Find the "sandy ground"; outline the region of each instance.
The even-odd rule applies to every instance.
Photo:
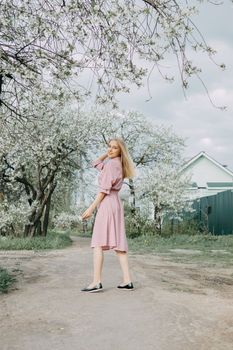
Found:
[[[45,252],[11,251],[0,251],[0,265],[15,270],[18,282],[8,294],[0,294],[0,350],[74,350],[94,349],[109,350],[195,350],[233,350],[233,269],[220,269],[200,268],[196,265],[170,262],[166,257],[157,255],[137,255],[129,252],[129,263],[135,288],[132,292],[115,288],[122,280],[120,266],[114,251],[104,252],[104,263],[102,283],[105,291],[97,293],[81,293],[80,289],[92,282],[92,251],[90,247],[90,238],[71,237],[74,241],[72,246],[65,249]]]

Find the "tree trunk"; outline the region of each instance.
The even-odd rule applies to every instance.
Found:
[[[42,232],[42,229],[41,220],[38,220],[36,230],[36,234],[37,236],[41,236]]]
[[[48,221],[50,208],[51,198],[53,192],[56,186],[56,183],[50,183],[47,188],[47,192],[38,192],[37,197],[36,199],[39,203],[38,207],[32,209],[32,211],[28,218],[29,220],[29,224],[25,225],[24,234],[25,237],[29,236],[30,237],[34,237],[36,234],[45,236],[47,232],[47,228],[48,224],[46,224],[46,221]],[[45,212],[43,225],[42,227],[41,221],[43,218],[43,214],[45,210]],[[45,232],[44,228],[46,228]]]
[[[26,225],[25,226],[24,233],[24,237],[29,237],[31,238],[37,235],[40,235],[41,233],[41,222],[39,218],[38,220],[37,220]]]
[[[173,236],[174,232],[174,218],[172,218],[171,221],[171,233]]]
[[[161,231],[162,226],[161,223],[161,219],[159,215],[158,215],[160,211],[158,206],[154,204],[154,221],[155,233],[159,233],[161,236],[162,230]]]
[[[136,205],[135,190],[134,183],[132,179],[129,179],[129,181],[130,195],[132,199],[131,206],[131,212],[133,217],[135,217],[136,213]]]
[[[42,226],[42,230],[41,234],[42,236],[46,236],[47,234],[48,226],[49,222],[49,218],[51,203],[51,198],[52,194],[51,192],[48,198],[47,202],[45,206],[43,222]]]

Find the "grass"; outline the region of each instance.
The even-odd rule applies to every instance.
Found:
[[[233,235],[217,235],[202,233],[203,234],[194,233],[194,229],[191,234],[184,234],[186,233],[161,236],[149,233],[133,238],[127,237],[130,252],[137,254],[156,254],[165,256],[166,258],[175,262],[192,263],[196,263],[203,267],[208,266],[213,266],[224,267],[233,266]],[[70,232],[70,234],[90,238],[92,234],[90,230],[84,234],[75,230]]]
[[[24,237],[9,237],[11,236],[3,237],[0,236],[0,250],[34,250],[55,249],[64,248],[72,244],[72,241],[70,237],[68,232],[50,231],[46,237],[41,237],[37,236],[32,238]]]
[[[131,249],[136,250],[141,250],[149,252],[155,251],[159,251],[163,252],[172,249],[199,249],[201,250],[218,249],[216,250],[223,249],[233,250],[233,235],[218,236],[210,234],[206,234],[186,235],[185,234],[179,235],[178,234],[165,237],[157,235],[156,236],[150,235],[145,235],[129,240],[131,245]]]
[[[133,239],[128,239],[129,249],[132,253],[141,254],[161,254],[176,262],[191,263],[197,263],[203,266],[213,266],[224,267],[233,266],[233,235],[218,236],[210,234],[204,234],[188,235],[184,234],[180,235],[177,234],[166,237],[148,235],[144,235]]]
[[[127,238],[130,252],[138,254],[161,254],[174,261],[178,262],[193,263],[197,263],[203,266],[209,265],[214,266],[233,266],[233,235],[224,235],[220,236],[209,234],[175,234],[168,236],[162,236],[149,234],[145,234],[134,238]],[[91,238],[92,233],[89,229],[84,235],[82,232],[75,230],[57,231],[50,231],[46,237],[23,238],[5,237],[0,237],[0,250],[39,250],[64,248],[71,245],[72,241],[69,235],[78,235],[76,236]]]
[[[0,267],[0,293],[8,293],[9,289],[16,280],[16,278],[12,275],[11,274],[7,269]]]
[[[87,230],[84,234],[83,231],[75,229],[76,230],[71,230],[68,232],[66,232],[74,236],[85,237],[91,238],[92,236],[92,232],[89,228],[89,230]]]

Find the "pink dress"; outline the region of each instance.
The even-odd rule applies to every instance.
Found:
[[[91,243],[91,248],[97,246],[101,246],[103,250],[108,250],[110,249],[128,252],[128,246],[125,232],[124,211],[122,203],[119,196],[119,192],[122,186],[123,180],[121,158],[119,157],[114,158],[109,158],[107,162],[99,160],[92,161],[91,165],[100,171],[98,179],[99,188],[99,192],[104,192],[106,195],[97,207],[97,213],[95,219]]]

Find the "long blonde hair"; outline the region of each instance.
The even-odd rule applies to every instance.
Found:
[[[115,140],[120,148],[121,152],[120,158],[121,156],[121,160],[123,172],[123,178],[131,178],[137,175],[136,174],[134,163],[128,151],[128,149],[123,139],[118,137],[114,138],[109,139],[108,143]]]

